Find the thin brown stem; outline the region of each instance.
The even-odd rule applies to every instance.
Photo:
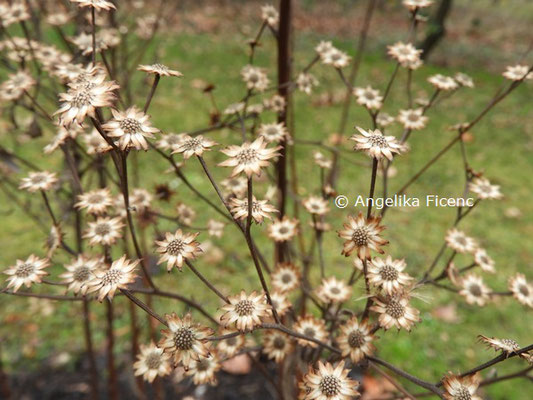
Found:
[[[95,400],[99,398],[99,386],[98,373],[96,361],[95,357],[94,352],[91,329],[89,301],[83,296],[83,325],[85,342],[87,354],[89,361],[90,386],[91,388],[91,398]]]
[[[186,260],[185,261],[186,265],[190,268],[193,273],[214,293],[226,303],[230,303],[229,302],[228,298],[219,291],[209,280],[198,271],[190,261]]]
[[[115,342],[113,322],[114,322],[114,312],[113,303],[110,301],[106,301],[106,335],[107,337],[106,341],[108,378],[108,388],[109,398],[112,400],[119,400],[119,392],[117,384],[117,373],[115,364],[114,347]]]
[[[91,6],[91,11],[92,31],[92,55],[91,53],[92,61],[93,68],[96,64],[96,25],[95,8]]]
[[[147,98],[144,106],[143,111],[145,113],[147,112],[152,100],[158,85],[161,76],[158,74],[154,75],[154,80],[151,89]]]

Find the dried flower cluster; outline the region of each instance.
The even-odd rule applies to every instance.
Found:
[[[425,258],[403,249],[398,238],[386,232],[386,207],[379,211],[372,203],[381,189],[385,197],[398,160],[411,150],[409,138],[430,125],[432,109],[452,95],[475,85],[464,72],[449,76],[437,73],[422,81],[434,95],[411,102],[413,87],[407,86],[409,101],[386,114],[388,95],[397,74],[408,73],[409,81],[423,66],[422,51],[414,46],[415,36],[387,47],[395,69],[385,91],[381,82],[366,82],[355,88],[343,71],[356,59],[326,40],[316,44],[314,58],[301,70],[293,66],[292,80],[276,82],[270,68],[257,66],[254,57],[268,32],[288,47],[287,14],[268,4],[260,7],[260,30],[250,44],[250,58],[240,71],[242,97],[219,111],[214,85],[200,84],[212,107],[209,127],[181,133],[164,132],[158,114],[175,111],[172,105],[160,113],[153,101],[160,86],[170,89],[184,81],[196,79],[160,63],[136,65],[148,58],[142,51],[130,66],[128,46],[134,38],[147,46],[159,28],[158,16],[139,16],[134,30],[113,20],[122,13],[120,1],[73,0],[68,12],[49,10],[42,20],[59,32],[74,19],[88,22],[60,48],[37,41],[37,30],[28,30],[36,2],[15,1],[0,4],[2,32],[20,25],[24,38],[17,29],[3,38],[1,49],[10,70],[0,85],[0,101],[10,109],[22,109],[46,129],[43,159],[28,161],[1,145],[0,152],[21,163],[14,173],[0,159],[0,173],[27,196],[43,205],[35,222],[42,224],[46,217],[46,255],[31,254],[7,265],[4,294],[84,303],[84,332],[91,343],[91,317],[88,306],[106,307],[108,346],[113,344],[113,306],[131,301],[132,343],[139,343],[138,310],[150,315],[150,340],[138,348],[133,373],[151,384],[163,378],[216,386],[222,368],[244,354],[258,363],[276,363],[282,373],[268,380],[278,380],[280,398],[310,400],[346,400],[359,397],[365,391],[354,371],[379,366],[440,398],[460,400],[481,399],[485,365],[462,374],[443,374],[440,383],[427,382],[378,357],[380,348],[395,338],[388,329],[412,331],[426,318],[418,299],[426,298],[424,289],[446,290],[471,308],[489,305],[506,296],[530,310],[533,306],[533,286],[523,273],[508,276],[507,291],[492,290],[483,274],[488,272],[501,279],[504,273],[482,245],[484,239],[470,236],[460,222],[488,200],[502,200],[501,188],[471,167],[464,148],[466,132],[518,86],[533,77],[531,66],[511,65],[502,75],[509,81],[475,120],[454,125],[455,139],[397,192],[399,196],[457,142],[463,147],[464,194],[475,197],[475,204],[459,208],[453,224],[442,237],[443,247],[430,265],[415,265]],[[332,136],[329,145],[299,139],[291,119],[294,91],[310,96],[319,83],[311,68],[335,74],[359,108],[369,115],[369,122],[357,121],[350,149],[342,133]],[[362,177],[369,167],[370,191],[366,207],[346,213],[344,225],[334,218],[341,158],[357,159]],[[480,335],[480,341],[503,355],[493,364],[515,356],[523,363],[533,363],[533,356],[514,341]],[[419,13],[434,3],[429,0],[403,0],[414,30],[423,20]],[[142,74],[151,84],[143,107],[133,84]],[[296,166],[298,143],[321,147],[303,157],[305,167]],[[178,308],[175,302],[162,304],[163,297],[183,302],[187,310],[160,315],[158,309]],[[169,168],[164,175],[147,177],[156,161]],[[396,381],[388,377],[403,396],[415,398]],[[55,160],[63,155],[64,172]],[[111,356],[109,375],[115,373]],[[398,127],[403,135],[392,134]]]

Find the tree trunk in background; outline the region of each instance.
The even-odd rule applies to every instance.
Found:
[[[423,43],[417,47],[423,50],[422,59],[427,60],[427,59],[432,51],[443,38],[446,32],[445,23],[450,11],[452,7],[453,0],[441,0],[438,8],[435,14],[430,19],[428,23],[428,31],[427,35],[423,41]]]
[[[291,51],[290,47],[291,41],[291,36],[292,0],[280,0],[280,16],[278,36],[278,86],[279,84],[278,94],[285,99],[285,109],[278,114],[278,123],[284,123],[288,128],[287,119],[288,114],[287,110],[290,105],[290,91],[287,84],[291,78]],[[280,213],[279,218],[282,218],[286,214],[287,186],[287,141],[281,143],[282,147],[280,151],[280,156],[276,164],[277,176],[277,182],[279,198],[278,209]],[[285,257],[285,246],[279,243],[276,247],[276,262],[284,261]]]

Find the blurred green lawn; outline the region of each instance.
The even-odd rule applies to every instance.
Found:
[[[478,240],[496,262],[497,274],[482,274],[490,287],[497,291],[506,291],[508,277],[519,270],[533,280],[531,247],[533,206],[530,182],[533,169],[533,122],[531,118],[531,83],[515,91],[473,130],[474,141],[466,145],[472,167],[482,171],[495,183],[501,185],[505,198],[499,202],[485,201],[459,226]],[[491,358],[495,355],[476,342],[477,334],[515,339],[523,346],[531,344],[531,313],[511,298],[498,299],[497,303],[483,308],[468,305],[460,298],[438,289],[427,288],[419,292],[425,299],[414,299],[413,304],[422,310],[422,322],[411,333],[379,332],[379,356],[426,380],[437,381],[449,370],[459,372]],[[207,126],[210,106],[207,97],[191,84],[196,79],[216,84],[215,97],[220,108],[239,100],[245,92],[238,71],[248,61],[242,35],[181,35],[164,38],[164,48],[157,49],[161,60],[184,73],[183,79],[163,79],[151,107],[154,125],[166,132],[180,132]],[[42,305],[31,305],[28,299],[0,296],[2,351],[8,369],[17,371],[60,351],[78,351],[83,345],[79,304],[56,304],[54,314],[45,317],[41,312]],[[476,88],[462,90],[428,112],[430,123],[425,131],[413,133],[410,140],[412,151],[394,161],[399,173],[390,182],[391,194],[455,135],[445,127],[474,118],[504,81],[502,77],[477,70],[462,70],[474,77]],[[409,273],[416,276],[421,274],[436,254],[455,215],[455,209],[421,207],[417,209],[392,209],[387,213],[385,237],[391,242],[386,251],[392,256],[406,259]],[[2,239],[0,243],[0,264],[2,269],[33,252],[43,256],[44,235],[18,209],[2,216]],[[439,163],[428,171],[407,193],[415,198],[429,193],[452,197],[461,196],[464,180],[459,147],[454,147]],[[313,107],[307,97],[298,92],[295,96],[295,138],[325,141],[338,128],[341,106]],[[182,200],[198,212],[196,226],[202,226],[213,214],[170,174],[162,173],[169,167],[164,160],[155,162],[155,154],[139,153],[141,186],[150,188],[165,181],[177,190],[172,205]],[[228,258],[216,265],[200,259],[195,264],[208,275],[223,282],[226,293],[260,288],[252,264],[245,253],[242,264]],[[324,237],[328,272],[347,278],[351,272],[351,260],[340,256],[342,245],[335,232],[348,214],[358,211],[350,208],[338,210],[333,205],[329,220],[334,229]],[[164,288],[191,295],[213,311],[220,305],[215,296],[203,289],[191,273],[173,271],[169,277],[162,271],[157,282]],[[383,91],[394,66],[381,51],[365,55],[357,85],[370,85]],[[337,192],[352,198],[368,192],[370,170],[344,162]],[[313,147],[301,145],[297,149],[300,195],[316,192],[319,170],[312,162]],[[296,71],[314,58],[313,48],[322,38],[307,35],[296,38]],[[40,151],[46,140],[40,139],[28,145],[24,155],[38,164],[59,171],[62,167],[57,157],[42,157]],[[526,399],[517,382],[509,381],[491,387],[485,393],[493,399]],[[392,115],[407,105],[404,96],[405,76],[401,71],[384,110]],[[343,89],[334,70],[318,65],[313,71],[321,83],[315,93]],[[427,66],[415,73],[415,94],[429,96],[433,93],[425,78],[434,73],[452,74],[458,72]],[[243,243],[234,227],[228,226],[222,239],[213,241],[217,246],[242,255]],[[215,198],[194,159],[185,166],[187,177],[205,193]],[[275,81],[275,60],[272,44],[267,44],[258,50],[257,65],[269,66],[269,77]],[[113,302],[118,311],[117,332],[121,338],[128,335],[127,303],[120,297]],[[452,323],[434,317],[430,310],[456,303],[458,322]],[[366,110],[353,106],[349,126],[371,127]],[[160,314],[171,311],[183,312],[183,305],[169,300],[156,300],[154,305]],[[497,366],[499,375],[524,368],[524,362],[515,358]],[[223,131],[211,135],[222,144],[239,141],[236,133]],[[103,344],[104,322],[96,317],[93,327],[97,343]],[[52,280],[56,280],[65,258],[59,255],[54,261]],[[266,225],[253,228],[258,241],[265,244]],[[142,106],[149,86],[141,85],[135,104]],[[517,207],[523,215],[519,218],[505,217],[505,209]],[[335,41],[335,45],[354,54],[350,42]],[[0,193],[1,213],[13,209]],[[222,159],[222,155],[212,152],[205,157],[213,164]],[[228,176],[228,169],[212,168],[220,180]],[[457,266],[468,265],[472,260],[467,257],[456,257]],[[161,230],[176,229],[168,220],[159,224]],[[353,299],[364,293],[361,284],[356,284]],[[348,306],[359,310],[365,302],[354,300]],[[369,162],[365,155],[353,153],[353,160]],[[143,63],[155,61],[152,48]],[[389,133],[401,135],[400,126],[393,126]],[[95,302],[92,309],[100,315],[103,307]],[[270,261],[272,250],[269,243],[264,251]],[[40,198],[36,196],[31,202],[38,210]],[[201,233],[199,241],[207,241],[207,234]],[[53,287],[31,289],[50,292]],[[142,80],[142,74],[137,72],[135,79]],[[119,346],[125,346],[126,340],[119,340]],[[173,213],[166,205],[166,214]]]

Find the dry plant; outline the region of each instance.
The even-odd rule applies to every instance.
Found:
[[[358,398],[364,390],[351,373],[355,367],[374,370],[396,387],[389,399],[424,397],[461,400],[479,399],[478,387],[530,374],[533,344],[522,347],[510,338],[479,337],[499,355],[466,371],[446,373],[439,382],[428,382],[379,357],[380,337],[389,337],[388,329],[410,331],[422,322],[414,301],[423,287],[450,291],[479,306],[489,305],[497,297],[512,296],[526,307],[533,308],[533,286],[520,274],[509,277],[508,290],[495,292],[484,283],[482,274],[495,272],[494,263],[478,242],[459,229],[460,223],[486,201],[501,198],[500,189],[470,165],[463,140],[487,114],[533,74],[523,60],[505,70],[502,86],[473,120],[453,125],[454,138],[391,196],[387,180],[396,158],[409,151],[410,134],[427,127],[429,111],[448,99],[475,86],[466,74],[430,76],[433,93],[429,99],[414,99],[412,83],[423,63],[414,43],[418,26],[425,21],[419,12],[433,3],[429,0],[403,0],[411,24],[404,41],[389,45],[388,54],[395,67],[383,91],[367,84],[355,85],[375,4],[369,0],[354,59],[325,40],[317,44],[315,54],[301,71],[293,68],[291,42],[291,0],[281,0],[279,10],[270,5],[261,6],[259,30],[249,44],[249,63],[241,69],[244,96],[220,112],[212,85],[203,89],[212,103],[211,126],[180,134],[162,133],[150,119],[150,105],[160,85],[174,86],[185,79],[180,72],[162,64],[140,65],[164,18],[173,6],[164,1],[152,6],[157,15],[133,16],[136,2],[115,2],[103,0],[73,0],[69,3],[15,0],[1,3],[2,61],[5,77],[0,89],[5,114],[16,129],[22,116],[31,118],[30,131],[39,136],[41,126],[58,131],[43,153],[64,160],[67,171],[61,174],[39,168],[38,164],[51,165],[45,160],[26,160],[23,145],[12,151],[1,144],[3,157],[28,171],[18,184],[9,163],[2,163],[2,191],[47,233],[47,252],[12,262],[3,272],[9,276],[2,294],[83,304],[82,318],[93,398],[99,398],[99,371],[96,365],[90,308],[104,307],[107,327],[107,388],[111,399],[120,397],[114,355],[114,302],[119,295],[130,300],[132,350],[138,355],[132,369],[153,387],[137,381],[139,397],[148,390],[156,397],[162,397],[161,382],[176,368],[196,385],[217,384],[217,373],[225,361],[244,354],[275,389],[279,399],[336,400]],[[464,197],[475,196],[475,203],[457,206],[457,214],[432,263],[418,276],[414,276],[405,260],[391,258],[385,228],[387,204],[379,210],[375,207],[377,181],[382,180],[382,198],[400,196],[448,151],[459,145],[463,153]],[[299,139],[290,127],[297,109],[292,108],[291,95],[297,90],[309,95],[319,82],[310,72],[318,67],[333,70],[347,87],[340,133],[346,130],[352,98],[369,112],[367,125],[353,128],[353,150],[348,150],[340,134],[333,145]],[[367,154],[372,163],[354,162],[363,171],[368,171],[369,188],[366,211],[348,216],[343,226],[331,226],[327,216],[335,202],[338,177],[345,161],[353,163],[358,151]],[[189,191],[191,202],[200,201],[211,218],[205,227],[193,227],[194,211],[185,203],[178,204],[175,215],[166,215],[157,205],[173,196],[169,185],[159,185],[152,193],[153,182],[131,182],[140,164],[161,158]],[[239,259],[257,274],[247,291],[226,292],[233,277],[208,272],[206,236],[227,237],[247,249]],[[160,281],[180,280],[180,274],[193,274],[220,302],[219,313],[211,314],[188,293],[160,290]],[[313,161],[321,170],[318,190],[303,199],[298,192],[296,162],[312,162],[294,157],[297,145],[318,147]],[[277,82],[270,80],[266,68],[254,64],[256,54],[268,34],[276,42],[278,51]],[[396,117],[384,112],[398,74],[406,74],[405,107]],[[524,359],[523,369],[507,376],[483,378],[483,370],[515,356]],[[137,108],[132,75],[145,73],[152,83],[143,106]],[[152,300],[157,297],[182,301],[188,312],[160,315]],[[346,255],[346,272],[338,277],[328,270],[328,250]],[[206,182],[201,191],[187,176],[183,164],[199,163]],[[41,198],[48,222],[44,223],[41,213],[24,206],[19,190]],[[42,30],[55,30],[63,41],[61,48],[41,42]],[[339,249],[324,249],[324,238],[337,228]],[[149,315],[149,332],[142,333],[136,316],[138,308]],[[453,259],[458,253],[471,254],[472,264],[456,267]],[[387,127],[395,122],[404,127],[401,137],[387,135]],[[68,38],[63,28],[75,20],[79,33]],[[225,147],[217,142],[216,132],[230,131]],[[169,220],[177,229],[161,232],[158,222]],[[47,270],[59,263],[64,271],[51,279]],[[417,393],[409,392],[400,382],[408,381],[420,388]],[[225,161],[216,164],[212,155],[221,151]],[[155,254],[162,273],[149,265]],[[263,366],[276,363],[278,374]],[[224,173],[228,178],[221,181],[214,176]],[[57,294],[60,286],[67,294]],[[355,284],[364,283],[361,292]]]

